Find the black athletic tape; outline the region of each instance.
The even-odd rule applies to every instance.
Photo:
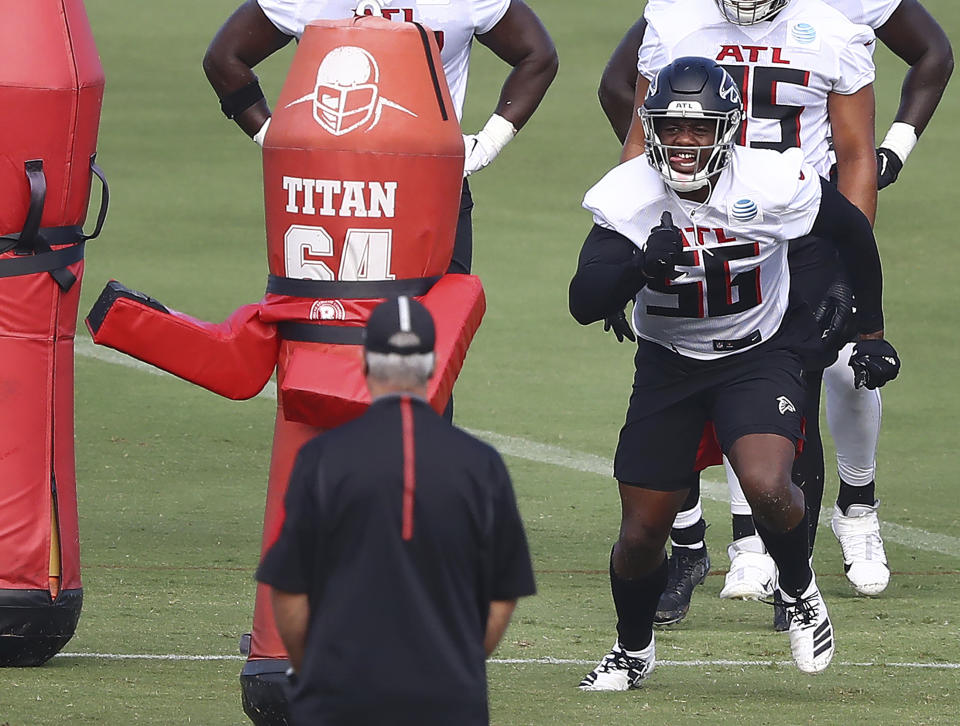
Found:
[[[246,85],[224,96],[220,101],[221,110],[228,119],[234,119],[247,109],[265,97],[257,79],[255,79]]]

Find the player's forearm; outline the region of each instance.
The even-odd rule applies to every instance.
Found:
[[[611,56],[602,75],[598,93],[600,104],[621,144],[625,143],[630,126],[634,107],[634,99],[638,76],[637,61],[639,48],[642,42],[646,26],[645,20],[641,17],[627,32]]]
[[[822,191],[820,209],[811,231],[814,235],[830,240],[836,248],[849,277],[857,302],[857,320],[859,333],[871,333],[883,329],[882,296],[882,268],[875,237],[870,224],[864,214],[833,187],[829,182],[821,181]]]
[[[877,37],[905,62],[910,66],[902,83],[900,104],[894,121],[908,124],[913,127],[917,136],[921,134],[929,122],[942,96],[953,70],[954,62],[950,41],[943,29],[917,0],[903,0],[888,21],[877,30]]]
[[[585,325],[601,320],[613,312],[622,310],[628,301],[633,298],[645,282],[637,267],[632,264],[634,246],[626,238],[613,231],[594,225],[582,247],[577,270],[569,286],[569,308],[572,315],[580,324]]]
[[[645,149],[645,136],[643,127],[637,111],[643,104],[649,85],[649,80],[643,76],[638,74],[631,114],[629,128],[621,155],[621,162],[625,162],[643,154]]]
[[[297,672],[301,670],[306,643],[309,619],[309,606],[307,594],[288,593],[271,587],[271,601],[278,633],[286,649],[292,666]]]
[[[515,599],[506,601],[491,601],[484,641],[484,646],[487,657],[493,653],[506,631],[517,602]]]
[[[487,33],[477,36],[478,40],[512,68],[503,85],[495,113],[510,122],[516,130],[520,130],[530,118],[538,106],[557,73],[559,61],[553,41],[536,14],[521,0],[512,0],[510,7],[498,23]]]
[[[856,206],[865,215],[871,227],[875,222],[877,203],[877,185],[876,156],[873,150],[867,158],[860,157],[842,164],[838,161],[838,181],[837,188],[843,196]]]
[[[251,137],[259,131],[270,114],[269,106],[262,96],[250,103],[250,96],[243,96],[244,89],[248,89],[258,80],[253,68],[261,61],[287,44],[290,38],[279,31],[266,17],[255,0],[247,0],[227,20],[212,39],[203,59],[203,68],[208,80],[221,102],[225,112]],[[241,94],[243,108],[237,110],[231,99]]]
[[[519,62],[512,70],[503,84],[495,113],[510,121],[514,128],[518,131],[527,123],[539,105],[556,75],[558,67],[557,55],[554,51],[551,55],[542,53],[530,56]]]
[[[927,54],[908,70],[902,86],[900,104],[894,121],[912,125],[918,138],[929,123],[941,99],[953,70],[954,63],[949,44],[946,45],[946,54]]]

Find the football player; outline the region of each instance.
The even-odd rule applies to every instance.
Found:
[[[823,116],[842,126],[832,142],[844,153],[850,136],[845,130],[848,104],[836,88],[827,94],[827,105],[814,111],[806,134],[792,134],[792,123],[806,121],[794,106],[803,89],[791,87],[788,75],[778,79],[777,66],[818,72],[814,64],[808,69],[790,57],[789,47],[820,46],[828,34],[816,32],[816,24],[805,21],[797,13],[817,11],[809,0],[779,0],[763,2],[718,1],[704,25],[715,32],[737,32],[725,22],[745,26],[739,48],[720,43],[708,33],[693,45],[731,65],[757,93],[747,100],[748,128],[739,142],[767,147],[772,140],[757,133],[764,124],[781,123],[781,145],[798,144],[823,174],[822,150],[829,129]],[[880,408],[878,391],[856,387],[847,349],[843,350],[836,364],[826,369],[827,417],[837,445],[840,488],[832,526],[841,544],[847,576],[859,593],[876,594],[884,589],[890,576],[879,532],[874,486],[875,455],[879,433]],[[916,0],[827,0],[853,22],[875,27],[879,38],[910,65],[903,87],[896,119],[877,152],[876,188],[892,183],[937,106],[953,67],[951,47],[945,33]],[[641,96],[648,79],[638,76],[636,57],[641,43],[661,43],[656,26],[652,38],[644,36],[649,16],[657,27],[685,10],[684,21],[710,2],[649,0],[646,13],[627,33],[609,61],[600,86],[600,101],[619,139],[626,140],[636,96]],[[694,586],[703,580],[710,565],[702,540],[705,528],[696,491],[678,517],[672,539],[682,547],[672,559],[671,582],[658,618],[663,622],[675,622],[686,614]],[[732,562],[721,597],[753,598],[768,594],[775,570],[752,531],[749,508],[728,465],[735,542],[727,549]],[[802,278],[801,288],[824,321],[830,338],[840,338],[840,316],[852,305],[842,286],[825,286],[829,276],[819,281],[807,260],[792,255],[791,262]],[[810,416],[806,452],[794,474],[804,486],[811,515],[811,547],[822,497],[823,467],[817,416]],[[840,189],[869,216],[875,202],[863,184],[854,190],[852,179],[866,179],[866,150],[851,146]],[[818,402],[820,382],[813,376],[810,398]],[[667,54],[691,52],[690,37],[681,49],[665,48]],[[863,107],[863,124],[873,125],[872,108]],[[789,38],[776,34],[792,16]],[[611,322],[625,332],[625,320]],[[668,30],[663,42],[677,36]],[[834,309],[842,313],[831,319]],[[689,28],[692,34],[704,28]]]
[[[464,137],[466,153],[460,215],[450,273],[468,273],[472,265],[472,199],[466,177],[488,165],[532,116],[557,72],[558,60],[553,41],[536,15],[522,0],[468,0],[456,3],[396,2],[341,0],[245,0],[213,37],[203,61],[204,72],[220,99],[223,112],[262,146],[269,125],[270,110],[252,68],[302,34],[307,23],[316,19],[348,19],[358,12],[373,12],[399,22],[418,22],[438,33],[441,43],[441,60],[458,119],[462,117],[472,43],[475,38],[513,68],[503,83],[498,105],[481,131]]]
[[[633,298],[633,326],[639,336],[634,383],[613,466],[623,510],[618,539],[611,553],[610,574],[619,635],[612,649],[579,684],[583,690],[625,690],[638,687],[655,666],[654,618],[669,571],[664,547],[674,518],[696,478],[695,463],[704,423],[712,420],[719,443],[736,471],[753,511],[757,532],[779,568],[778,589],[790,615],[790,650],[800,671],[814,674],[827,668],[835,649],[832,626],[808,558],[808,528],[802,493],[790,480],[795,448],[800,439],[804,386],[801,376],[803,349],[818,337],[813,318],[805,307],[791,303],[788,240],[812,233],[831,242],[850,268],[850,280],[858,301],[858,340],[853,363],[868,370],[869,386],[880,386],[897,375],[899,364],[895,350],[883,337],[880,260],[869,221],[792,148],[782,153],[733,145],[742,130],[742,101],[735,81],[716,61],[682,56],[655,74],[637,116],[646,136],[645,155],[621,163],[585,194],[584,207],[593,213],[594,224],[583,245],[569,292],[570,313],[583,325],[603,319]]]

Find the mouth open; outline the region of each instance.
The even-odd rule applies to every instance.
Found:
[[[671,150],[669,158],[670,164],[676,171],[691,174],[697,172],[698,162],[698,153],[695,151],[686,151],[676,149]]]

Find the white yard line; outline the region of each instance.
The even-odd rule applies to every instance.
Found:
[[[560,467],[584,473],[612,478],[613,465],[610,460],[591,454],[573,451],[560,447],[489,431],[468,429],[471,433],[491,444],[504,455]],[[932,552],[960,559],[960,538],[948,535],[929,532],[925,530],[882,520],[882,533],[885,540],[905,546],[915,550]],[[76,355],[147,372],[156,375],[166,376],[170,375],[152,366],[111,349],[95,345],[89,337],[78,335],[75,341]],[[728,491],[725,483],[703,479],[701,483],[701,494],[706,499],[724,502],[728,501]],[[256,397],[276,400],[276,384],[272,379]],[[829,505],[824,507],[820,522],[821,526],[828,527],[832,509]]]
[[[85,658],[105,660],[148,660],[171,661],[242,661],[247,659],[240,655],[194,655],[172,654],[121,654],[77,652],[79,653],[59,653],[56,658]],[[657,659],[657,667],[746,667],[793,666],[793,661],[769,660],[698,660],[678,661]],[[833,667],[873,667],[897,669],[932,669],[955,670],[960,669],[960,663],[867,662],[834,662]],[[565,659],[545,657],[535,659],[501,658],[488,659],[489,664],[545,665],[577,665],[582,666],[595,665],[596,660]]]

